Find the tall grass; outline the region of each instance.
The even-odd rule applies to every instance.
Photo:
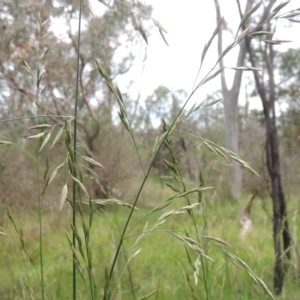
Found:
[[[76,84],[75,97],[74,120],[74,129],[73,134],[74,138],[73,145],[73,162],[76,167],[77,160],[77,155],[76,151],[77,143],[77,123],[78,109],[79,87],[79,83],[80,77],[79,79],[80,65],[80,48],[81,44],[80,40],[81,36],[82,9],[82,0],[80,0],[79,10],[78,31],[77,50],[76,73]],[[72,206],[73,210],[72,219],[72,227],[73,231],[72,240],[72,248],[76,249],[76,184],[73,180],[72,197]],[[76,254],[74,251],[73,256],[73,299],[76,300]],[[76,176],[76,172],[74,175]]]
[[[48,118],[35,111],[36,125],[30,129],[39,129],[41,133],[28,137],[39,140],[36,159],[37,168],[39,231],[39,271],[27,247],[22,230],[18,228],[16,221],[8,209],[8,215],[20,239],[26,265],[33,264],[40,281],[40,293],[35,294],[42,299],[46,299],[48,286],[45,279],[45,261],[44,256],[47,251],[43,245],[43,198],[48,186],[66,165],[68,173],[60,196],[60,211],[67,201],[72,209],[71,233],[65,232],[70,248],[69,254],[72,258],[72,299],[83,298],[108,300],[122,297],[121,279],[127,272],[131,291],[130,298],[137,299],[158,298],[165,287],[157,283],[155,289],[148,291],[145,295],[138,298],[139,289],[134,285],[134,275],[131,271],[130,265],[139,255],[146,260],[147,254],[143,254],[140,244],[145,240],[153,236],[154,242],[157,235],[165,235],[170,236],[180,243],[174,244],[186,254],[186,264],[181,267],[186,288],[186,298],[202,299],[198,291],[204,291],[204,299],[213,299],[214,280],[210,263],[215,262],[213,255],[217,249],[221,254],[225,262],[225,289],[232,293],[229,262],[246,272],[266,293],[270,298],[275,299],[267,286],[251,269],[246,262],[234,254],[223,239],[209,235],[206,207],[203,193],[210,188],[204,185],[205,174],[199,174],[199,181],[194,187],[187,183],[180,169],[172,144],[172,134],[177,131],[178,124],[200,109],[215,104],[222,99],[217,99],[210,102],[193,103],[193,96],[203,85],[217,77],[224,69],[217,69],[219,61],[248,35],[254,36],[256,32],[240,31],[247,18],[242,19],[235,39],[216,60],[209,71],[199,79],[202,65],[213,41],[222,25],[223,20],[220,21],[203,50],[200,61],[199,71],[195,79],[194,88],[170,124],[163,123],[163,134],[155,140],[152,151],[152,156],[145,171],[139,152],[138,142],[135,137],[121,91],[113,82],[99,62],[95,59],[95,65],[119,105],[119,115],[123,125],[132,139],[143,173],[140,184],[133,203],[129,204],[117,199],[92,199],[84,184],[84,177],[78,162],[78,157],[88,163],[101,168],[103,166],[91,157],[83,156],[77,149],[79,81],[82,10],[82,0],[81,0],[78,25],[77,56],[77,68],[74,105],[74,117],[65,116],[62,124],[51,125],[43,122]],[[121,226],[119,236],[114,244],[114,254],[101,267],[101,272],[94,266],[98,258],[92,238],[95,206],[99,204],[105,207],[110,204],[128,206],[130,210]],[[167,149],[171,159],[164,162],[172,175],[172,180],[166,184],[173,194],[159,200],[155,207],[146,212],[136,220],[134,216],[146,184],[150,179],[150,173],[163,146]],[[44,187],[42,192],[40,186],[40,154],[50,139],[50,135],[57,126],[59,129],[52,143],[52,147],[64,136],[67,155],[65,160],[48,176],[49,165],[46,159],[46,170],[44,174]],[[241,163],[248,171],[257,174],[251,167],[234,153],[225,148],[191,133],[181,132],[201,141],[207,148],[224,159],[230,157]],[[39,102],[41,77],[38,62],[36,72],[36,101]],[[153,19],[166,43],[166,31],[159,22]],[[34,298],[34,292],[30,286],[29,271],[27,285],[29,297]],[[141,23],[138,28],[147,43],[147,38]],[[80,278],[85,292],[79,291],[77,279]],[[72,182],[72,195],[68,195],[68,185]],[[95,277],[104,272],[104,277],[102,282]],[[178,220],[186,220],[183,228]],[[254,70],[241,66],[240,70]],[[167,228],[169,222],[176,228]],[[100,234],[107,235],[98,228]],[[8,140],[1,143],[10,143]]]

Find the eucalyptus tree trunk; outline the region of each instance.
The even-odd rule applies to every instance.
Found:
[[[273,285],[276,293],[280,294],[283,286],[285,269],[284,266],[285,259],[291,259],[291,253],[290,249],[291,245],[291,239],[288,222],[286,204],[282,185],[280,163],[278,133],[276,123],[275,103],[277,99],[274,74],[274,52],[272,44],[267,44],[263,50],[263,54],[266,67],[267,79],[265,79],[256,71],[254,71],[254,76],[256,88],[263,105],[263,111],[265,119],[266,129],[266,150],[267,166],[271,181],[271,195],[273,207],[273,236],[275,257],[274,272],[274,280]],[[254,52],[251,46],[249,37],[246,37],[246,47],[252,67],[257,67],[256,59]],[[275,0],[271,0],[269,3],[270,6],[274,5]],[[271,29],[269,24],[268,32]]]
[[[280,163],[279,148],[278,133],[276,123],[275,103],[276,99],[273,62],[274,57],[273,46],[268,44],[265,50],[268,78],[268,93],[266,90],[264,84],[257,71],[254,74],[256,87],[262,102],[265,119],[266,129],[266,150],[267,166],[271,181],[271,195],[273,207],[273,234],[275,258],[274,273],[274,289],[277,294],[280,294],[282,290],[284,278],[284,259],[291,259],[291,253],[290,249],[291,243],[291,239],[289,231],[285,198],[282,186]],[[252,67],[256,66],[255,58],[252,50],[250,46],[249,40],[246,41]]]
[[[239,150],[238,125],[238,100],[241,86],[242,76],[242,71],[236,71],[232,85],[231,89],[228,88],[226,81],[224,72],[221,73],[221,81],[222,93],[224,101],[225,119],[225,135],[226,147],[230,150],[237,154],[238,154]],[[231,159],[230,163],[228,180],[228,184],[230,195],[234,200],[238,200],[240,193],[242,181],[242,177],[241,168],[239,163]],[[244,64],[247,51],[244,42],[241,42],[237,62],[237,66],[243,66]],[[223,51],[222,48],[223,39],[222,36],[222,30],[219,30],[218,35],[218,51],[219,57]],[[219,1],[218,0],[214,0],[216,9],[217,23],[220,21],[221,17]],[[245,11],[247,11],[251,8],[253,4],[253,0],[248,0],[246,6]],[[221,59],[219,64],[220,68],[224,67],[223,59]]]

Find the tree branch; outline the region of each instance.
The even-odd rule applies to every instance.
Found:
[[[218,56],[220,56],[223,50],[222,51],[223,37],[222,30],[220,27],[220,30],[218,32]],[[221,81],[222,91],[223,95],[228,93],[228,90],[225,78],[225,76],[224,72],[221,72]],[[218,0],[214,0],[216,11],[217,24],[220,22],[221,18],[220,7],[219,2]],[[219,63],[220,67],[220,68],[224,68],[224,62],[222,58]]]

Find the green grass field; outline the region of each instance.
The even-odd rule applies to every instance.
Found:
[[[115,293],[113,299],[139,299],[157,289],[150,299],[192,299],[191,288],[199,299],[206,299],[203,271],[204,268],[209,299],[269,299],[260,285],[255,283],[244,269],[240,269],[231,263],[214,243],[203,240],[201,247],[215,262],[205,260],[200,268],[197,287],[195,286],[193,270],[189,263],[183,243],[169,233],[172,232],[185,236],[185,230],[192,234],[194,230],[190,219],[186,213],[172,216],[133,248],[134,243],[148,221],[148,230],[154,224],[162,212],[155,213],[135,225],[151,209],[146,201],[149,191],[147,190],[130,224],[126,240],[114,274]],[[270,199],[265,199],[267,212],[262,207],[262,201],[257,198],[253,204],[251,216],[253,223],[252,229],[245,239],[241,239],[238,218],[239,213],[245,205],[247,200],[235,203],[224,200],[211,204],[208,193],[205,197],[206,209],[201,208],[198,212],[198,232],[206,235],[219,238],[229,243],[226,249],[245,261],[257,276],[261,278],[272,292],[273,250],[271,218],[267,215],[272,213]],[[1,262],[0,275],[0,299],[40,299],[39,266],[39,248],[38,215],[31,211],[15,211],[13,213],[16,225],[23,230],[28,256],[22,249],[19,237],[7,216],[2,223],[6,234],[1,236],[0,258]],[[66,205],[61,214],[56,209],[45,211],[43,217],[44,263],[46,299],[72,299],[72,256],[65,232],[70,230],[71,212]],[[129,212],[129,208],[112,206],[102,212],[95,212],[90,236],[93,258],[93,271],[95,275],[98,300],[103,292],[105,268],[110,266],[124,223]],[[276,299],[299,300],[300,288],[297,249],[293,247],[293,262],[289,267],[282,295]],[[296,245],[299,235],[298,202],[290,200],[288,204],[290,220],[290,228]],[[78,289],[77,299],[90,299],[81,278],[78,274]],[[155,187],[154,197],[169,193],[169,188]],[[125,267],[129,257],[139,249],[142,249],[130,262],[129,269]],[[196,255],[188,250],[192,261],[196,261]],[[207,226],[204,229],[203,212],[206,216]],[[178,208],[182,206],[183,200],[178,200]],[[117,278],[122,275],[121,280],[116,284]],[[163,212],[172,210],[169,206]],[[156,199],[150,204],[159,203]],[[80,219],[77,225],[80,229]]]

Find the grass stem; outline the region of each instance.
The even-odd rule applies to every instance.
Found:
[[[77,135],[77,121],[78,109],[79,87],[79,72],[80,74],[79,65],[80,60],[81,30],[82,7],[82,0],[80,0],[79,16],[78,25],[77,47],[76,80],[75,102],[74,113],[74,134],[73,132],[74,138],[73,149],[74,161],[75,166],[76,164],[76,157]],[[76,185],[74,181],[73,180],[72,193],[72,201],[73,205],[72,210],[72,224],[75,229],[76,227]],[[73,300],[76,300],[76,272],[75,255],[73,252],[73,265],[72,269],[73,291]],[[73,230],[72,241],[74,249],[76,249],[76,236]]]

